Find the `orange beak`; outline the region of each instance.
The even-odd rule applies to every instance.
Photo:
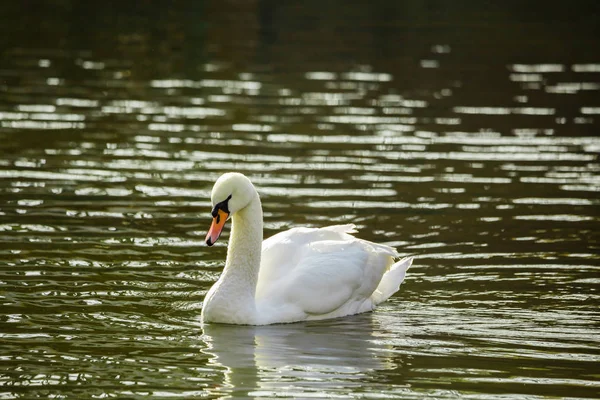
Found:
[[[213,219],[212,223],[208,232],[205,240],[208,246],[212,246],[218,239],[222,231],[229,214],[223,210],[219,209],[216,216]]]

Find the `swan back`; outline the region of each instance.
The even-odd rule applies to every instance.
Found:
[[[404,272],[410,265],[410,259],[394,264],[394,259],[399,254],[391,247],[359,239],[350,234],[355,232],[354,225],[339,225],[319,229],[309,228],[294,228],[276,235],[264,241],[262,248],[262,257],[256,291],[256,302],[261,323],[288,322],[303,320],[331,318],[368,311],[397,291],[404,277]]]

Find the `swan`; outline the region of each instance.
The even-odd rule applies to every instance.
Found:
[[[321,228],[298,227],[276,234],[263,242],[263,219],[261,202],[257,191],[249,179],[241,173],[229,172],[218,178],[211,192],[212,212],[212,223],[205,239],[208,246],[212,246],[218,239],[228,218],[233,219],[224,270],[217,281],[206,294],[202,307],[201,318],[202,323],[219,323],[245,325],[262,325],[334,318],[371,311],[398,290],[413,259],[409,257],[393,263],[398,254],[394,248],[356,238],[350,234],[356,233],[354,224],[338,225]]]

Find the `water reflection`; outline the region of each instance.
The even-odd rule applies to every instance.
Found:
[[[359,387],[379,371],[398,368],[398,360],[393,358],[392,347],[384,344],[376,338],[387,335],[385,327],[374,321],[371,315],[367,314],[329,321],[253,327],[247,326],[205,325],[203,339],[207,347],[202,351],[213,357],[211,363],[224,371],[229,394],[262,397],[305,395],[330,397],[346,393],[353,387]]]

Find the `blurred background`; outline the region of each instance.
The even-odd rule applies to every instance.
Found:
[[[224,398],[524,398],[596,398],[599,392],[598,361],[600,150],[600,4],[596,1],[551,2],[427,1],[118,1],[22,0],[0,4],[0,398],[183,397]],[[373,313],[339,320],[266,327],[200,327],[201,300],[224,266],[227,232],[213,249],[202,242],[210,222],[210,191],[215,180],[226,171],[244,172],[255,182],[263,202],[266,237],[292,227],[355,223],[362,238],[392,245],[417,257],[401,290]]]

